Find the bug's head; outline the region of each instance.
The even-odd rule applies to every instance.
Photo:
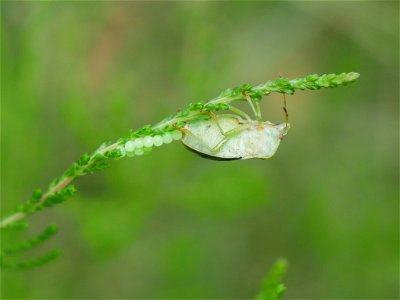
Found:
[[[288,132],[290,128],[290,124],[288,123],[281,123],[283,124],[279,124],[274,127],[277,129],[277,133],[280,140],[281,138],[281,141]]]
[[[276,152],[282,139],[287,133],[290,127],[289,124],[284,123],[280,124],[274,124],[270,122],[266,121],[264,124],[264,129],[261,134],[257,134],[254,138],[252,138],[251,146],[254,146],[248,152],[246,158],[252,158],[267,159],[273,156]]]

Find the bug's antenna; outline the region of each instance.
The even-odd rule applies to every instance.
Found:
[[[283,108],[285,115],[285,125],[287,128],[288,122],[288,116],[289,118],[287,107],[286,98],[284,93],[283,92],[283,97],[284,101],[283,101],[284,103]]]

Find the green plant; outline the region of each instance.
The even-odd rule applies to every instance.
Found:
[[[282,282],[282,279],[286,272],[287,268],[287,261],[284,259],[279,259],[274,265],[267,276],[263,281],[261,291],[256,297],[255,300],[269,300],[280,299],[283,295],[285,291],[285,287]]]
[[[229,88],[224,91],[217,97],[207,102],[191,103],[183,110],[165,119],[153,126],[147,125],[136,130],[132,130],[126,135],[115,142],[105,142],[91,154],[85,153],[68,169],[59,177],[53,180],[45,192],[40,189],[35,190],[28,201],[20,205],[8,216],[0,222],[0,229],[24,229],[28,223],[22,223],[23,219],[29,215],[61,203],[77,191],[71,183],[79,177],[98,171],[103,170],[107,167],[110,160],[116,160],[124,157],[139,156],[163,144],[168,144],[181,138],[182,134],[179,130],[192,121],[209,120],[214,112],[230,110],[234,113],[238,113],[231,103],[237,101],[246,100],[250,97],[253,102],[258,105],[263,96],[274,92],[292,95],[297,90],[316,90],[322,88],[331,88],[353,82],[359,77],[358,73],[352,72],[348,73],[320,75],[311,75],[301,78],[290,80],[282,78],[255,86],[248,84],[243,84],[233,89]],[[3,259],[6,256],[29,249],[46,240],[56,232],[56,227],[51,226],[35,238],[16,246],[3,247],[1,254],[1,263],[2,267],[26,268],[42,264],[55,258],[59,255],[59,250],[53,251],[31,262],[10,262]]]

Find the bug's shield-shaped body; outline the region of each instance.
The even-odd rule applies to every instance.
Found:
[[[281,140],[287,132],[289,128],[289,124],[274,124],[270,122],[240,120],[236,118],[220,116],[217,120],[212,119],[204,121],[203,120],[185,125],[186,133],[182,140],[185,145],[199,154],[210,158],[226,160],[235,159],[246,159],[255,158],[266,159],[272,157],[277,150]]]

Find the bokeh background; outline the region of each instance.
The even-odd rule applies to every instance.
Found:
[[[258,293],[262,279],[277,258],[286,257],[290,265],[285,281],[288,290],[284,298],[397,298],[399,294],[398,175],[398,55],[399,37],[398,2],[68,2],[1,2],[2,7],[1,191],[3,215],[27,198],[36,187],[44,187],[84,152],[93,150],[104,141],[117,139],[130,129],[157,122],[193,101],[209,100],[226,88],[246,82],[257,84],[282,76],[293,78],[315,73],[354,71],[361,73],[359,82],[340,88],[299,92],[288,98],[291,130],[273,159],[223,162],[205,160],[189,152],[178,142],[160,148],[143,157],[119,160],[104,172],[81,178],[76,184],[79,192],[67,202],[29,218],[32,227],[17,238],[3,235],[2,241],[32,236],[50,223],[58,223],[61,231],[55,238],[25,256],[32,257],[54,247],[60,247],[64,253],[57,261],[32,271],[2,271],[1,298],[251,298]],[[265,119],[282,123],[282,96],[272,95],[264,99],[262,106]]]

